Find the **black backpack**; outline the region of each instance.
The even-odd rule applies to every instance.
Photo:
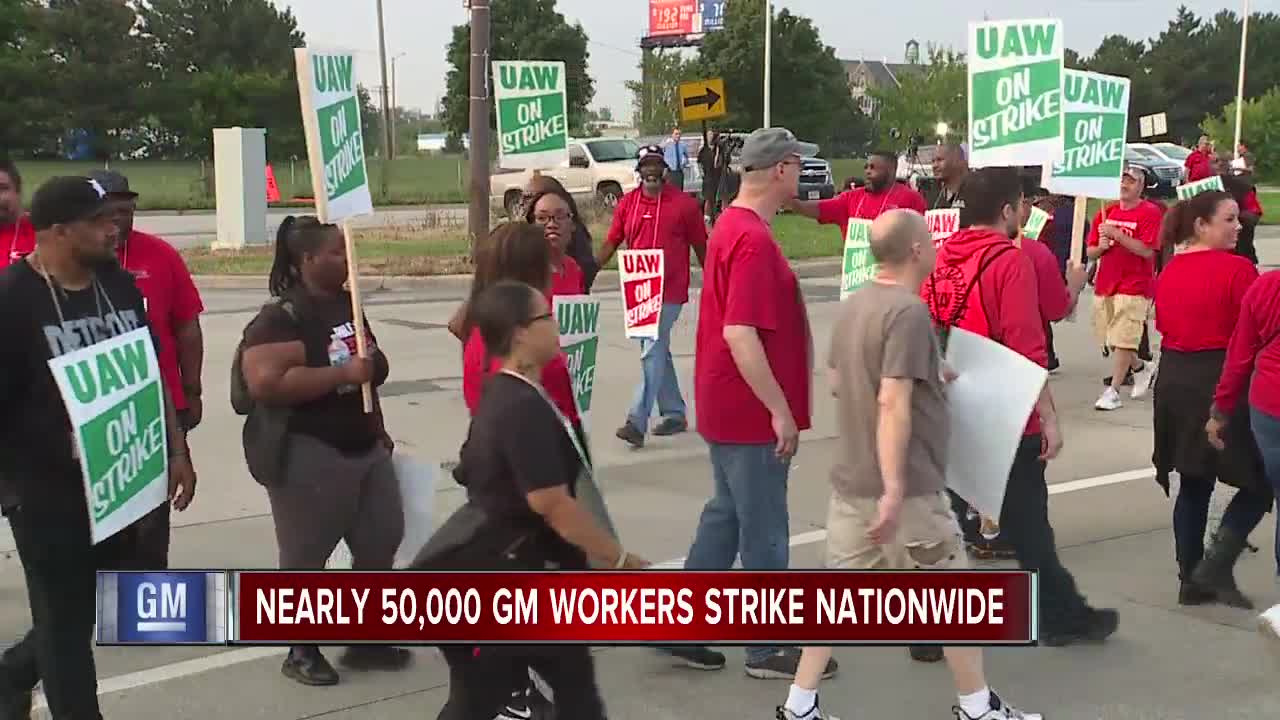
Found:
[[[236,349],[231,368],[230,397],[232,406],[236,413],[246,417],[242,438],[246,462],[251,474],[259,484],[268,487],[277,486],[283,482],[286,466],[288,446],[288,428],[292,409],[257,404],[251,397],[243,371],[242,360],[245,349],[243,336]],[[263,308],[274,306],[282,308],[295,323],[298,319],[297,309],[293,301],[285,298],[275,298]]]

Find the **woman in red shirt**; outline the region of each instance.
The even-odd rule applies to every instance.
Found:
[[[575,233],[578,220],[574,213],[572,197],[565,190],[552,188],[534,195],[526,213],[526,222],[543,228],[544,237],[549,245],[552,272],[551,281],[551,296],[562,295],[577,295],[585,293],[585,277],[579,265],[567,252],[571,239]]]
[[[1240,229],[1238,205],[1227,192],[1207,192],[1173,206],[1164,217],[1160,244],[1166,248],[1182,245],[1163,268],[1155,290],[1155,322],[1162,336],[1162,357],[1154,394],[1154,461],[1158,482],[1169,492],[1169,472],[1178,471],[1179,489],[1172,516],[1180,581],[1178,603],[1186,605],[1214,602],[1251,609],[1252,603],[1237,589],[1232,570],[1252,531],[1270,509],[1272,499],[1249,428],[1247,415],[1233,417],[1232,432],[1221,449],[1212,448],[1203,430],[1246,292],[1258,277],[1252,264],[1232,252]],[[1217,480],[1239,488],[1226,509],[1208,550],[1203,543],[1211,495]]]

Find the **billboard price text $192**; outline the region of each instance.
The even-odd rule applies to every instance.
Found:
[[[557,61],[495,61],[493,65],[500,159],[500,166],[507,168],[529,169],[553,167],[567,160],[568,132],[565,63]]]

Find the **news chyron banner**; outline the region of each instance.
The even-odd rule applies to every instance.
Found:
[[[224,571],[168,571],[164,572],[99,572],[97,582],[97,640],[99,645],[226,645],[229,641],[227,604],[229,596],[227,584],[230,574]]]
[[[848,645],[953,644],[960,645],[1029,645],[1037,642],[1037,585],[1035,573],[1023,571],[847,571],[709,572],[651,571],[491,572],[240,571],[187,573],[101,573],[99,582],[100,644],[218,644],[269,645],[383,643],[405,645],[574,643],[596,645],[702,644],[707,645],[797,644]]]

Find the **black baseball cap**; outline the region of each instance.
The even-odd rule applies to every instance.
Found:
[[[33,195],[30,207],[30,219],[35,231],[42,231],[59,224],[67,224],[96,218],[108,212],[107,191],[99,182],[89,177],[59,176],[50,179],[40,186]]]
[[[651,144],[642,147],[638,153],[637,170],[647,162],[652,162],[660,164],[664,167],[666,163],[664,149],[660,146]]]
[[[139,193],[131,191],[128,179],[122,174],[116,171],[108,170],[93,170],[88,176],[99,183],[109,196],[137,198]]]

